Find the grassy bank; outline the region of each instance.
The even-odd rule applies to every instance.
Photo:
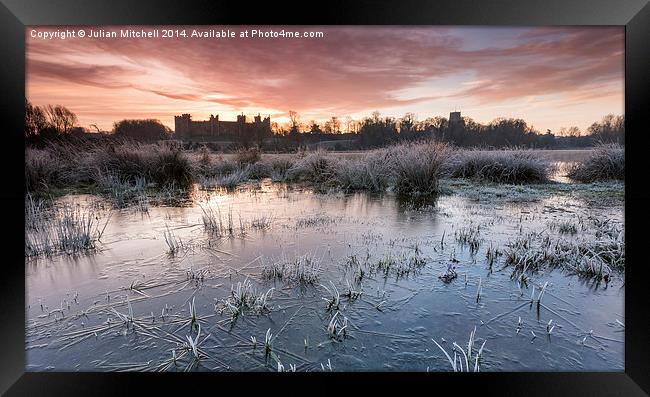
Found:
[[[419,197],[435,195],[441,192],[441,179],[471,180],[480,182],[512,185],[543,184],[548,182],[551,169],[549,161],[531,150],[501,150],[495,151],[457,150],[445,144],[429,141],[402,144],[360,153],[353,156],[340,156],[326,151],[300,152],[292,154],[262,154],[255,149],[241,151],[233,155],[221,155],[204,148],[188,151],[168,143],[154,144],[125,143],[108,145],[93,145],[51,144],[41,149],[25,148],[25,179],[26,193],[41,194],[56,194],[59,190],[72,191],[86,190],[113,198],[118,206],[125,206],[152,191],[182,191],[197,183],[202,187],[231,189],[250,181],[269,178],[273,181],[305,185],[323,191],[334,189],[345,191],[393,192],[403,197]],[[584,162],[573,166],[567,174],[576,180],[588,182],[607,179],[622,179],[624,168],[624,153],[622,148],[602,147]]]

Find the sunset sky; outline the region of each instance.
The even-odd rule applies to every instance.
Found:
[[[219,114],[222,120],[234,120],[237,114],[270,114],[273,121],[286,122],[289,109],[299,112],[303,121],[328,119],[332,116],[362,118],[377,110],[383,115],[399,117],[408,112],[414,112],[419,120],[436,116],[448,117],[450,111],[457,110],[479,122],[488,122],[497,117],[523,118],[540,131],[575,125],[583,129],[606,114],[624,114],[624,27],[550,27],[520,28],[468,27],[284,27],[291,30],[324,32],[324,38],[180,38],[176,39],[162,38],[74,38],[45,40],[31,37],[32,29],[41,32],[63,30],[67,27],[27,27],[27,98],[37,105],[61,104],[76,113],[82,126],[97,124],[101,129],[110,130],[114,121],[126,118],[156,118],[173,129],[173,115],[190,112],[195,120],[206,119],[211,114]],[[192,30],[229,29],[237,33],[253,27],[183,27],[166,28]],[[82,27],[86,31],[102,29],[113,31],[143,27]],[[259,27],[278,31],[283,27]],[[145,27],[147,31],[164,27]]]

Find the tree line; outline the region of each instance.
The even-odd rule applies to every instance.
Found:
[[[574,126],[560,129],[557,135],[549,130],[543,133],[536,130],[523,119],[507,118],[498,118],[486,124],[479,123],[468,117],[452,123],[445,117],[433,117],[419,121],[414,113],[407,113],[402,118],[382,117],[378,111],[361,120],[334,117],[320,124],[313,120],[303,124],[297,111],[289,111],[289,123],[282,126],[274,122],[272,126],[274,134],[270,137],[262,132],[245,130],[240,137],[233,137],[234,144],[246,147],[251,146],[267,147],[276,150],[287,150],[325,141],[346,141],[345,145],[338,143],[336,149],[367,149],[385,146],[401,141],[433,139],[464,147],[489,147],[496,148],[513,146],[543,148],[590,146],[598,142],[613,142],[624,144],[624,116],[607,115],[583,131]],[[102,131],[95,125],[91,125],[95,131],[79,127],[77,116],[63,105],[36,106],[25,100],[25,137],[29,143],[70,136],[88,136],[92,132],[119,138],[147,140],[174,139],[173,131],[156,119],[134,119],[115,122],[111,132]]]
[[[64,139],[68,137],[80,137],[93,133],[100,135],[109,135],[119,138],[129,138],[137,140],[157,140],[171,138],[173,131],[158,120],[152,119],[126,119],[114,123],[111,131],[102,131],[93,123],[90,130],[79,126],[77,115],[64,106],[60,105],[35,106],[26,99],[25,104],[25,137],[28,142],[35,142],[54,139]]]
[[[351,122],[355,129],[348,133],[357,137],[359,148],[371,148],[385,146],[399,141],[431,138],[463,147],[492,147],[496,148],[516,146],[546,148],[563,147],[590,146],[598,142],[615,142],[624,145],[625,131],[624,116],[608,115],[592,124],[584,131],[575,126],[560,129],[556,135],[550,129],[543,133],[536,130],[523,119],[509,118],[498,118],[486,124],[479,123],[468,117],[462,117],[461,122],[451,123],[444,117],[434,117],[419,121],[413,113],[408,113],[401,118],[382,117],[378,111],[358,122]],[[302,134],[322,135],[326,133],[313,122]],[[295,124],[290,131],[295,131]]]

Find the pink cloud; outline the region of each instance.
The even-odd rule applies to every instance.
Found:
[[[79,39],[40,41],[27,37],[27,86],[29,95],[47,102],[62,102],[74,110],[76,104],[94,102],[96,106],[116,109],[115,118],[121,117],[120,108],[132,115],[142,109],[143,117],[156,105],[172,114],[195,107],[216,112],[237,112],[247,109],[264,110],[268,113],[281,113],[290,110],[320,114],[322,118],[418,104],[447,98],[451,101],[461,100],[477,104],[497,103],[537,95],[557,95],[584,100],[599,96],[596,88],[608,84],[607,95],[612,95],[612,83],[618,83],[622,99],[624,37],[622,28],[599,27],[595,28],[512,28],[513,41],[505,44],[497,40],[477,49],[466,49],[470,37],[460,28],[418,27],[291,27],[291,30],[316,30],[325,32],[325,39]],[[431,81],[441,81],[458,87],[451,93],[441,94],[442,90],[431,84],[430,92],[405,98],[394,94],[426,84]],[[130,99],[123,104],[110,90],[124,92]],[[459,76],[468,76],[474,84],[458,82]],[[74,84],[84,85],[87,89],[74,93]],[[230,27],[240,31],[246,27]]]

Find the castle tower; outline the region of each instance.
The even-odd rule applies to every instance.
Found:
[[[179,116],[174,117],[175,124],[175,128],[174,132],[177,137],[181,137],[189,135],[190,131],[191,119],[191,115],[186,113]]]
[[[461,112],[460,111],[456,111],[454,112],[450,112],[449,123],[450,126],[455,125],[461,124],[462,122]]]
[[[242,136],[245,130],[246,118],[246,116],[242,114],[237,116],[238,132],[239,136]]]
[[[263,119],[263,127],[266,133],[270,135],[271,133],[271,127],[270,114]]]
[[[211,136],[218,135],[219,131],[219,124],[218,126],[219,121],[219,117],[217,114],[216,116],[210,115],[209,121],[210,123],[210,134]]]

